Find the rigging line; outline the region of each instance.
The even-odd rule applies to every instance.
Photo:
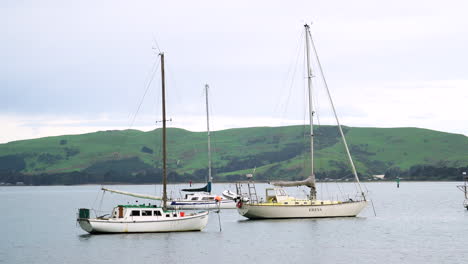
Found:
[[[302,162],[303,174],[304,178],[307,178],[308,176],[308,171],[306,167],[309,163],[310,158],[308,158],[309,153],[306,148],[305,151],[302,152]],[[309,138],[306,132],[307,128],[308,127],[304,124],[302,127],[302,136],[303,146],[308,146],[308,140]],[[304,122],[305,124],[305,121]]]
[[[304,33],[301,29],[301,33],[296,49],[296,57],[295,62],[292,66],[290,63],[287,73],[286,78],[286,82],[285,86],[286,86],[288,82],[288,78],[291,77],[291,79],[286,100],[284,107],[285,110],[281,112],[283,116],[279,117],[282,119],[283,118],[286,111],[292,92],[291,92],[295,82],[295,77],[297,70],[298,62],[301,54],[301,50],[304,34]],[[280,103],[279,99],[278,102],[275,107],[276,108],[274,109],[279,108]],[[290,76],[291,72],[291,68],[294,66],[292,73]]]
[[[219,164],[214,160],[217,158],[219,159],[222,155],[222,150],[219,143],[218,137],[218,133],[221,129],[215,129],[214,127],[216,126],[216,122],[214,122],[215,125],[212,130],[210,133],[211,137],[211,143],[213,147],[211,148],[212,154],[215,153],[215,155],[212,155],[212,171],[213,175],[218,175],[217,170],[215,166],[218,165],[219,167]],[[217,113],[216,102],[215,100],[210,100],[209,102],[210,110],[209,108],[211,118],[213,115],[212,113]],[[209,93],[210,95],[212,94],[211,90],[210,88]],[[211,98],[214,96],[210,96],[210,97]]]
[[[145,91],[140,101],[136,111],[134,115],[133,116],[130,126],[130,128],[133,127],[136,117],[141,108],[142,105],[148,91],[156,74],[155,74],[159,68],[159,63],[160,63],[158,59],[157,58],[155,62],[153,65],[153,70],[150,78],[148,83],[147,83]]]
[[[152,36],[154,44],[155,44],[158,51],[158,54],[162,53],[162,52],[157,41],[157,39],[154,33],[153,36]]]
[[[307,146],[307,139],[309,139],[309,138],[306,132],[307,127],[306,123],[306,119],[305,112],[303,112],[303,122],[302,127],[301,125],[302,130],[300,130],[302,137],[302,142],[303,146]],[[307,179],[307,170],[306,168],[307,156],[306,152],[307,153],[308,153],[305,148],[304,150],[301,154],[300,157],[302,160],[302,169],[303,167],[302,173],[305,179],[306,177]]]
[[[310,139],[309,133],[310,133],[306,118],[307,118],[307,110],[306,110],[304,111],[303,112],[303,118],[302,133],[302,137],[303,143],[304,145],[309,147],[310,145],[306,143],[309,143]],[[309,161],[312,159],[307,156],[310,155],[310,149],[309,151],[305,151],[302,153],[303,171],[304,177],[307,178],[311,173],[309,174],[307,170],[306,166],[310,165]],[[304,94],[303,99],[304,97],[303,105],[302,109],[306,109],[307,101],[307,90],[305,87],[305,83],[301,86],[304,87],[303,92]],[[303,76],[305,73],[305,69],[303,66]],[[305,65],[305,59],[304,61],[304,67]],[[304,80],[303,77],[302,80]]]
[[[307,85],[308,85],[304,80],[308,78],[307,67],[307,54],[306,56],[307,51],[307,47],[305,45],[304,48],[303,65],[302,69],[303,69],[302,75],[303,77],[301,79],[303,83],[302,82],[303,92],[303,107],[302,105],[303,113],[303,122],[306,127],[306,123],[309,118],[308,108],[310,107],[308,104],[308,96],[309,90]],[[310,135],[308,131],[309,137]]]
[[[317,61],[318,67],[320,71],[324,85],[326,89],[331,106],[341,135],[344,143],[353,172],[354,175],[357,182],[363,198],[364,198],[365,201],[365,195],[360,184],[357,172],[353,161],[349,150],[347,146],[346,140],[340,124],[338,118],[333,102],[331,96],[324,74],[315,46],[315,45],[311,34],[309,30],[308,33],[310,37],[313,50]]]
[[[303,96],[303,104],[301,108],[302,110],[303,108],[302,114],[303,112],[303,128],[302,132],[303,136],[303,141],[304,145],[309,146],[310,138],[310,133],[307,120],[309,116],[308,115],[307,107],[308,103],[308,89],[307,85],[304,81],[307,77],[306,78],[302,77],[301,80],[302,80],[302,84],[303,90],[302,88]],[[309,154],[310,156],[310,148],[309,151],[305,151],[303,154],[303,165],[304,171],[303,169],[304,177],[306,178],[311,175],[312,175],[313,172],[308,173],[306,166],[310,165],[309,161],[314,157],[307,158]],[[302,69],[302,76],[308,76],[306,75],[307,63],[306,53],[308,48],[304,46],[303,66]]]
[[[172,67],[170,63],[165,62],[166,74],[166,81],[168,81],[171,83],[171,87],[173,87],[168,91],[166,91],[166,97],[170,99],[171,98],[175,98],[180,100],[180,98],[184,98],[182,93],[181,95],[179,88],[177,84],[177,78],[173,78],[175,77],[175,71],[172,70]],[[178,107],[169,105],[169,106],[168,112],[174,111],[170,110]],[[174,125],[172,126],[175,127],[177,123],[175,120],[174,120],[172,120]],[[173,95],[175,96],[170,96]]]
[[[337,179],[335,177],[335,181],[334,181],[338,189],[340,194],[341,194],[342,198],[342,199],[346,199],[345,195],[342,189],[341,190],[341,185],[339,184]]]
[[[162,157],[162,145],[160,140],[162,129],[158,130],[159,126],[157,122],[154,122],[155,129],[150,133],[149,138],[153,137],[152,140],[152,145],[154,148],[154,153],[151,157],[154,165],[154,171],[155,177],[159,173],[158,168],[161,169],[161,180],[162,178],[162,159],[156,159],[156,156]],[[154,110],[154,116],[156,117],[160,116],[161,106],[161,94],[157,92],[155,94],[155,102],[153,112]],[[154,181],[154,194],[161,194],[162,190],[161,186],[161,182]],[[156,89],[154,90],[161,91],[162,89],[162,82],[156,82]],[[160,57],[159,57],[161,53],[158,53],[156,60],[158,63],[157,71],[159,69]],[[156,75],[156,71],[155,71],[153,75]],[[161,75],[157,75],[158,77]]]
[[[319,126],[321,125],[319,114],[321,112],[319,111],[320,107],[318,97],[316,94],[320,93],[319,92],[319,89],[315,89],[315,95],[313,95],[312,98],[314,102],[314,104],[313,111],[315,108],[315,113],[314,117],[316,117],[318,127]],[[318,80],[316,80],[315,83],[314,87],[319,87]],[[314,79],[311,80],[314,82]]]
[[[171,82],[171,89],[166,91],[166,102],[168,102],[170,98],[174,98],[178,99],[183,98],[183,94],[181,95],[177,84],[174,72],[170,63],[166,62],[165,61],[166,81],[166,85]],[[175,138],[175,133],[167,133],[167,152],[169,153],[177,147],[175,144],[168,144],[171,142],[170,138]],[[177,126],[181,126],[183,123],[175,120],[171,118],[172,122],[172,128],[176,128]],[[173,112],[174,113],[177,106],[170,106],[173,104],[169,104],[167,108],[167,113]],[[168,180],[175,182],[177,173],[168,174]],[[168,167],[168,173],[171,169],[174,173],[173,166],[172,169]],[[170,160],[168,154],[168,165]],[[170,129],[168,126],[168,131]]]
[[[199,148],[197,144],[198,140],[193,140],[198,138],[198,134],[197,131],[193,131],[188,129],[189,128],[185,128],[179,127],[184,130],[180,134],[179,140],[177,140],[177,144],[182,151],[182,156],[178,158],[177,157],[176,166],[178,170],[180,163],[184,164],[187,160],[189,163],[190,156],[199,156]],[[198,181],[198,176],[196,175],[194,170],[189,178],[184,177],[182,183],[186,183],[191,180],[195,185]],[[181,188],[188,188],[181,185],[180,183],[173,187],[179,192],[179,197],[183,197],[181,190]],[[199,99],[203,97],[203,93],[197,93]],[[184,153],[188,152],[188,158],[184,159]]]
[[[162,122],[156,122],[158,119],[154,123],[154,129],[152,134],[153,136],[153,145],[155,150],[154,153],[156,153],[152,156],[155,169],[155,173],[158,173],[158,169],[160,169],[161,179],[157,184],[162,184],[163,164],[162,158],[163,152],[163,148],[161,140],[162,134]],[[156,92],[155,95],[155,102],[153,112],[154,110],[154,118],[158,118],[162,116],[162,93]],[[162,82],[158,77],[158,82],[156,82],[156,91],[160,91],[162,90]],[[157,189],[155,184],[155,194],[159,193],[160,194],[163,192],[162,188]],[[157,160],[156,154],[160,156]],[[159,77],[159,73],[158,76]]]
[[[329,187],[327,183],[323,183],[322,185],[323,186],[321,187],[326,186],[325,189],[326,187],[326,192],[328,197],[331,197],[330,193],[331,193],[329,189]]]
[[[93,210],[99,197],[100,192],[101,191],[97,192],[96,196],[92,205]],[[101,185],[101,189],[103,186],[104,185]]]
[[[104,190],[102,193],[102,195],[101,200],[99,205],[98,212],[102,212],[102,206],[104,198],[105,192]]]
[[[216,139],[214,135],[217,133],[214,133],[215,130],[210,121],[210,142],[211,146],[215,146],[213,147],[215,148],[211,147],[211,162],[212,178],[214,178],[215,173],[213,159],[213,158],[217,156],[212,154],[216,153]],[[208,88],[208,94],[210,99],[208,102],[209,110],[208,108],[210,119],[211,120],[213,120],[213,102],[212,98],[211,85],[209,90]]]
[[[175,98],[182,98],[178,93],[178,91],[175,78],[173,78],[173,72],[171,68],[171,64],[165,61],[166,85],[170,82],[172,88],[166,91],[166,113],[173,112],[171,104],[167,104],[170,98],[174,98],[170,95],[174,91],[176,95]],[[173,167],[174,163],[170,163],[170,155],[168,154],[167,158],[167,173],[168,181],[173,180],[171,181],[175,182],[177,173],[175,172]],[[169,133],[171,128],[167,123],[167,138],[166,143],[167,141],[166,149],[167,153],[170,153],[175,149],[174,144],[171,145],[171,139],[175,138],[174,133]],[[172,122],[172,127],[175,127],[175,121],[169,118]],[[161,150],[162,152],[162,145]],[[173,162],[173,158],[172,161]]]
[[[157,56],[152,66],[149,77],[150,78],[147,82],[146,88],[143,96],[140,101],[137,109],[133,116],[132,120],[127,131],[126,132],[123,140],[119,146],[119,153],[121,152],[123,145],[125,145],[128,139],[128,135],[130,132],[130,130],[133,126],[137,115],[139,111],[153,80],[155,76],[155,74],[159,68],[159,61]]]

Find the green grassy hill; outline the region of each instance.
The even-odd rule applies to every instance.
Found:
[[[0,144],[0,175],[9,175],[17,173],[28,176],[78,172],[93,175],[110,175],[114,173],[126,174],[125,181],[140,174],[149,175],[157,172],[161,165],[161,129],[147,132],[133,130],[115,131],[107,131],[78,135],[69,135],[11,142],[6,144]],[[256,177],[263,180],[278,179],[301,179],[310,173],[310,146],[308,136],[308,128],[303,126],[289,126],[285,127],[259,127],[234,129],[212,132],[213,165],[216,181],[237,180],[240,175],[251,172],[256,166]],[[347,140],[359,173],[364,177],[376,174],[383,174],[389,171],[407,171],[416,166],[425,166],[458,168],[468,166],[468,136],[415,128],[369,128],[343,127]],[[170,171],[178,175],[178,180],[183,180],[188,178],[201,180],[206,176],[207,153],[207,141],[205,132],[192,132],[182,129],[168,128],[168,159]],[[350,169],[337,128],[333,126],[320,126],[315,129],[315,170],[318,178],[342,178],[350,175]]]

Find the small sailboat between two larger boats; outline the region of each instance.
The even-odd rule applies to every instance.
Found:
[[[340,124],[328,89],[311,35],[308,24],[305,24],[305,44],[307,64],[307,78],[310,128],[311,176],[302,181],[297,181],[289,182],[287,181],[271,183],[277,187],[266,189],[265,200],[259,202],[254,181],[236,183],[238,197],[236,197],[238,210],[239,214],[250,219],[300,218],[346,217],[356,216],[366,207],[368,202],[362,188]],[[314,52],[316,61],[318,65],[316,72],[320,72],[337,124],[358,188],[358,195],[353,199],[349,199],[341,201],[335,200],[317,200],[316,181],[314,171],[314,129],[313,125],[314,117],[314,113],[312,103],[312,80],[313,76],[311,67],[310,54],[309,50],[311,46]],[[307,199],[300,199],[289,196],[283,188],[288,186],[306,186],[310,188],[310,194]],[[248,191],[243,190],[247,184]]]
[[[115,207],[109,217],[99,217],[91,218],[89,209],[83,208],[79,209],[77,221],[82,229],[90,233],[128,233],[151,232],[167,232],[190,231],[200,231],[206,227],[208,220],[209,211],[204,211],[188,213],[177,210],[171,210],[167,208],[167,170],[166,161],[167,157],[166,152],[166,124],[165,91],[164,58],[164,53],[160,53],[161,63],[162,93],[162,121],[163,125],[162,132],[163,182],[163,197],[158,197],[102,188],[107,191],[135,197],[153,200],[162,200],[162,206],[150,205],[143,204],[137,205],[119,205]]]
[[[208,168],[207,183],[204,187],[200,188],[182,189],[183,192],[191,192],[186,194],[185,193],[185,197],[177,199],[173,199],[169,201],[168,207],[174,209],[235,209],[236,205],[235,201],[224,195],[217,195],[211,193],[212,187],[212,183],[213,177],[212,177],[211,154],[211,141],[209,121],[209,115],[208,92],[209,87],[207,83],[205,86],[206,110],[207,122],[208,164]]]

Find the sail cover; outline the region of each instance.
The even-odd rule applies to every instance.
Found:
[[[310,188],[315,189],[315,175],[311,176],[310,175],[307,179],[300,181],[284,181],[270,182],[270,184],[277,186],[285,187],[292,186],[306,186]]]
[[[211,191],[211,182],[208,182],[207,185],[201,188],[186,189],[182,189],[182,191],[189,192],[206,192],[210,193]]]

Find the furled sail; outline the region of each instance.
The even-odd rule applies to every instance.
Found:
[[[306,186],[310,188],[315,188],[315,178],[314,176],[310,176],[306,179],[301,181],[284,181],[270,182],[270,184],[277,186],[285,187],[292,186]]]
[[[284,181],[270,182],[270,184],[277,186],[285,187],[294,186],[306,186],[310,188],[310,199],[315,200],[317,196],[315,182],[315,175],[312,175],[307,178],[307,179],[300,181]]]
[[[206,192],[210,193],[211,191],[211,182],[208,182],[207,185],[201,188],[186,189],[182,189],[182,191],[189,192]]]
[[[162,197],[155,196],[143,194],[132,193],[123,191],[109,189],[102,187],[101,190],[124,195],[140,198],[154,200],[162,200]]]

